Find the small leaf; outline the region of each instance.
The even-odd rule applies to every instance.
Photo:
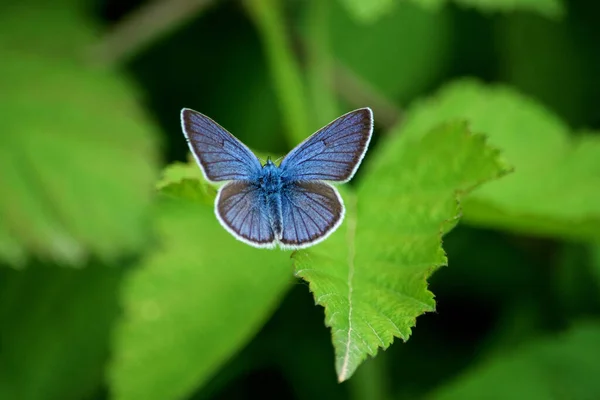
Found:
[[[2,93],[0,104],[3,114],[0,141],[0,187],[7,188],[0,198],[0,255],[6,262],[23,264],[26,260],[25,252],[37,257],[77,265],[94,255],[109,260],[135,251],[146,242],[145,220],[156,172],[157,156],[154,128],[137,103],[133,86],[114,71],[96,71],[80,62],[83,47],[94,39],[92,25],[75,0],[61,0],[62,5],[46,6],[43,1],[29,0],[5,6],[0,14],[0,70]]]
[[[550,337],[527,344],[523,344],[520,348],[497,354],[497,356],[472,369],[435,392],[429,399],[444,400],[485,398],[490,400],[501,399],[529,400],[534,399],[568,399],[591,400],[596,399],[600,390],[600,382],[597,378],[600,374],[600,324],[588,322],[577,325],[570,330],[556,337]]]
[[[213,204],[216,193],[216,189],[206,182],[202,173],[195,161],[191,161],[187,163],[176,162],[168,166],[163,170],[163,174],[156,186],[163,194],[178,198],[196,201],[206,204]]]
[[[456,196],[487,180],[497,177],[508,170],[499,159],[497,151],[485,145],[484,136],[469,134],[463,122],[438,126],[419,141],[397,136],[382,145],[362,179],[356,194],[343,193],[347,209],[346,220],[340,229],[322,244],[294,255],[296,274],[309,282],[317,304],[325,306],[326,324],[332,328],[332,335],[336,356],[336,368],[340,382],[348,379],[367,355],[375,356],[379,347],[386,349],[396,336],[408,341],[417,316],[435,309],[433,294],[427,290],[427,278],[437,268],[448,263],[441,247],[441,235],[451,229],[459,217],[459,209]]]
[[[486,133],[494,145],[498,145],[515,166],[515,173],[505,179],[490,184],[475,191],[464,203],[465,220],[476,224],[492,226],[540,235],[586,239],[600,239],[600,151],[600,138],[596,135],[584,134],[571,138],[567,126],[539,104],[509,88],[500,86],[487,86],[472,80],[464,80],[448,85],[432,98],[418,103],[408,111],[404,123],[396,134],[411,137],[417,137],[438,123],[449,119],[462,118],[468,120],[474,130]]]
[[[250,339],[273,310],[291,282],[289,252],[256,249],[237,241],[220,226],[213,212],[212,195],[199,193],[204,200],[192,202],[176,197],[178,189],[171,183],[171,193],[163,198],[157,211],[157,229],[159,233],[160,244],[128,278],[123,290],[125,314],[119,325],[114,338],[114,358],[109,369],[109,383],[115,399],[160,399],[185,398],[214,374],[220,366]],[[184,179],[179,185],[187,185],[192,180]]]
[[[55,399],[73,400],[90,398],[102,385],[105,361],[108,357],[109,339],[111,325],[118,313],[117,294],[123,270],[97,265],[91,265],[84,269],[63,269],[33,265],[23,271],[15,271],[5,268],[0,270],[0,399],[36,400]]]

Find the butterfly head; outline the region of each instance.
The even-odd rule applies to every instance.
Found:
[[[271,160],[270,156],[267,156],[267,159],[265,165],[262,167],[274,167],[275,165]]]

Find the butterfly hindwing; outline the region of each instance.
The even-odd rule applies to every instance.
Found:
[[[203,171],[206,178],[211,181],[244,180],[249,180],[255,178],[262,168],[259,160],[246,146],[213,120],[191,109],[183,109],[181,113],[182,128],[192,152]]]
[[[345,114],[319,130],[290,152],[281,162],[282,178],[292,181],[303,181],[320,180],[342,182],[350,180],[356,171],[366,151],[371,137],[373,126],[373,117],[370,108],[363,108]]]
[[[319,242],[324,239],[336,229],[342,221],[344,213],[344,208],[341,198],[334,187],[328,184],[320,182],[297,182],[287,186],[281,196],[283,231],[279,241],[283,248],[303,248]]]
[[[255,247],[274,247],[275,243],[275,236],[272,230],[269,218],[266,204],[261,195],[260,188],[248,182],[241,181],[229,182],[219,190],[215,205],[215,211],[220,221],[225,228],[237,238]]]

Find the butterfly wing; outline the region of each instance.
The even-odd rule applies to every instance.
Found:
[[[338,118],[312,135],[289,153],[281,162],[282,178],[291,181],[322,180],[340,182],[346,182],[352,178],[364,156],[371,138],[373,127],[373,118],[372,111],[368,108],[363,108],[348,113]]]
[[[241,180],[249,180],[254,179],[261,169],[260,160],[242,143],[221,126],[211,119],[198,112],[184,108],[181,112],[181,122],[183,132],[187,139],[190,149],[201,168],[207,180],[212,181]]]
[[[282,235],[279,241],[283,248],[304,248],[322,241],[332,233],[341,224],[344,214],[344,206],[337,190],[329,184],[318,182],[304,182],[300,181],[289,185],[283,190],[281,199],[283,227]]]
[[[239,240],[256,247],[264,247],[271,248],[275,246],[275,236],[272,230],[268,215],[268,211],[266,203],[262,197],[260,188],[248,182],[240,181],[230,182],[220,188],[215,203],[215,212],[219,220],[224,227]]]

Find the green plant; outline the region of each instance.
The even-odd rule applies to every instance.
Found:
[[[62,0],[52,7],[38,0],[0,5],[0,377],[0,399],[103,399],[243,398],[258,394],[254,381],[263,381],[273,396],[298,398],[593,399],[600,397],[600,255],[600,116],[594,106],[600,92],[596,77],[600,62],[595,46],[600,30],[590,18],[599,6],[555,0],[421,1],[324,1],[242,0],[238,2],[172,1],[141,7],[99,39],[100,25],[85,3]],[[235,240],[219,225],[212,210],[216,189],[207,183],[189,155],[177,118],[181,107],[193,107],[215,118],[261,154],[280,155],[345,110],[370,105],[375,113],[376,136],[354,181],[340,188],[347,210],[345,222],[330,238],[316,246],[296,252],[257,250]],[[524,25],[535,34],[519,36]]]

